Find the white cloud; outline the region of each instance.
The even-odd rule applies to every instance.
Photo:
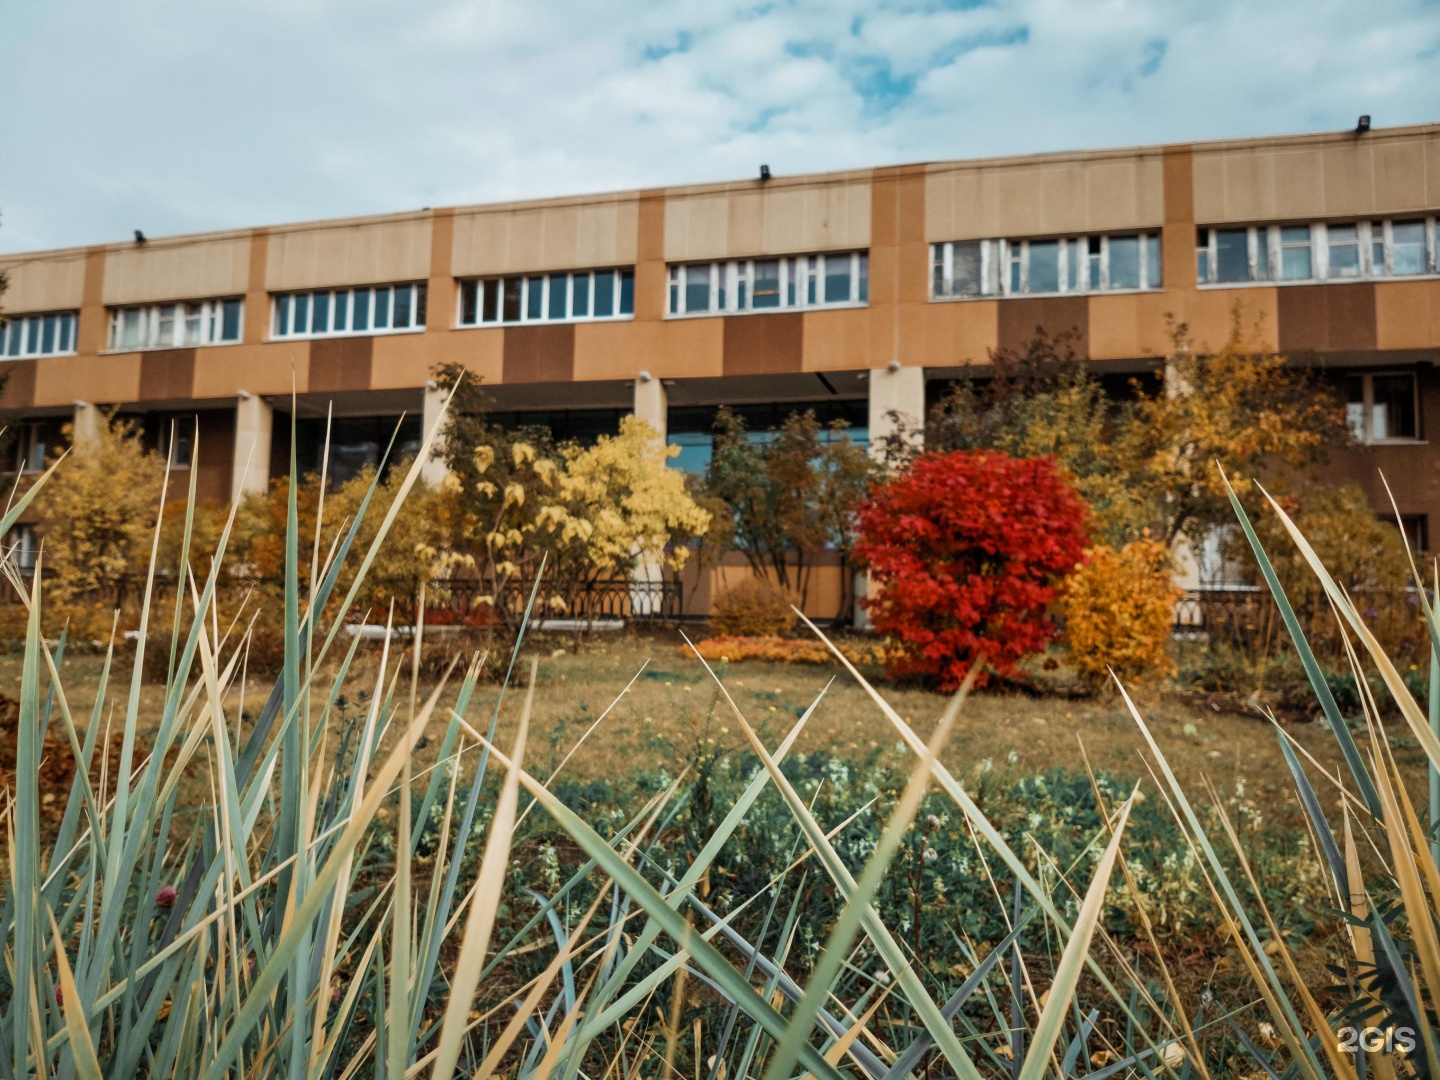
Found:
[[[736,0],[414,0],[234,0],[222,5],[170,0],[53,0],[12,9],[0,46],[0,251],[114,240],[139,227],[153,234],[468,202],[750,176],[762,160],[781,173],[908,161],[1349,127],[1365,111],[1380,125],[1440,120],[1440,17],[1427,0],[1379,0],[1365,6],[1328,0],[1174,0],[1005,0],[982,7],[942,0],[743,2]]]

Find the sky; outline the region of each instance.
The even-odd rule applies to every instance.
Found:
[[[437,206],[749,177],[765,162],[776,175],[916,161],[1352,128],[1364,112],[1380,127],[1440,120],[1440,0],[888,0],[664,0],[47,0],[8,5],[0,40],[0,253],[186,232]]]

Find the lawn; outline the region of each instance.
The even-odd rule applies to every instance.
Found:
[[[675,634],[645,635],[594,636],[576,647],[572,639],[533,638],[529,652],[539,663],[527,761],[532,769],[546,776],[567,757],[564,774],[574,780],[606,779],[657,766],[675,774],[698,756],[720,749],[745,749],[743,735],[711,676]],[[981,691],[968,702],[941,758],[958,777],[991,767],[1036,774],[1057,767],[1083,770],[1086,758],[1095,769],[1130,777],[1146,777],[1138,729],[1117,693],[1083,698],[1033,696],[1013,691]],[[858,761],[894,754],[895,764],[906,764],[891,726],[857,681],[840,667],[748,661],[717,665],[717,673],[748,720],[773,747],[817,696],[824,695],[795,748],[801,752],[825,751]],[[1242,714],[1197,696],[1144,688],[1136,692],[1136,703],[1184,786],[1197,793],[1207,777],[1228,788],[1240,781],[1278,822],[1299,825],[1298,808],[1273,727],[1257,713]],[[888,701],[923,736],[928,735],[948,699],[930,691],[885,683],[880,670],[867,671]],[[90,714],[103,660],[96,653],[72,652],[62,663],[71,711],[82,725]],[[1297,723],[1284,729],[1330,773],[1344,768],[1335,740],[1321,723]],[[261,706],[273,678],[254,676],[227,696],[228,721],[245,723]],[[1396,732],[1401,766],[1412,766],[1412,791],[1422,805],[1423,755]],[[374,686],[379,660],[378,646],[359,655],[347,689]],[[151,731],[160,714],[162,686],[148,682],[142,689],[141,732]],[[500,695],[497,677],[479,685],[468,715],[489,718]],[[21,657],[14,652],[0,657],[0,693],[18,694]],[[500,708],[501,745],[507,745],[524,696],[511,690]],[[446,720],[438,713],[415,760],[420,769],[431,763]],[[129,672],[119,663],[110,684],[110,708],[122,708]],[[427,668],[444,655],[444,642],[426,645]],[[405,656],[399,692],[408,695],[409,657]],[[453,701],[461,679],[455,675],[441,701]],[[423,699],[435,683],[422,677],[417,693]],[[315,687],[317,707],[331,687]],[[528,662],[516,666],[522,683]],[[346,699],[352,711],[364,702]]]

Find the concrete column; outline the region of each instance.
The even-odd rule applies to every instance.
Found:
[[[668,433],[668,395],[661,380],[652,376],[647,372],[641,372],[634,385],[634,398],[633,413],[637,418],[645,421],[656,431],[663,443]]]
[[[433,380],[425,386],[422,419],[422,430],[425,438],[429,437],[431,431],[441,417],[441,411],[447,398],[447,392],[441,388]],[[443,457],[443,437],[434,444],[432,456],[422,464],[421,479],[429,485],[436,486],[443,482],[450,473]]]
[[[100,442],[106,421],[99,408],[94,404],[77,400],[74,405],[72,443],[77,452],[83,452],[96,446]]]
[[[882,439],[897,432],[902,422],[909,441],[919,449],[923,443],[923,429],[925,414],[925,373],[923,367],[906,367],[894,362],[887,368],[871,369],[869,377],[869,403],[868,416],[870,445],[873,454],[878,453],[878,447]]]
[[[903,428],[907,442],[918,450],[923,448],[925,409],[925,373],[923,367],[902,365],[896,360],[885,368],[871,369],[869,375],[868,425],[871,455],[880,457],[882,441]],[[869,629],[870,620],[860,601],[873,590],[868,574],[857,574],[854,585],[856,600],[853,624],[856,629]]]
[[[668,427],[668,396],[662,381],[643,370],[635,380],[633,415],[649,424],[658,434],[661,445],[665,444]],[[638,560],[631,577],[637,586],[632,592],[632,612],[637,615],[660,614],[661,588],[664,578],[664,568],[657,559],[642,559]]]
[[[236,408],[236,430],[232,471],[231,495],[232,501],[253,493],[262,493],[268,488],[273,426],[273,408],[259,396],[242,390]]]

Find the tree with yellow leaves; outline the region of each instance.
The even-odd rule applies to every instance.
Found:
[[[59,601],[89,601],[108,608],[116,603],[120,586],[128,576],[142,572],[149,560],[149,546],[159,505],[166,464],[158,454],[145,448],[140,431],[132,422],[110,418],[100,425],[96,436],[76,449],[37,494],[33,507],[43,524],[43,566],[54,575],[49,591]],[[73,427],[65,426],[66,439],[73,439]]]
[[[485,419],[486,400],[473,380],[460,380],[458,369],[440,368],[436,380],[454,391],[441,448],[451,472],[446,484],[456,500],[458,515],[454,544],[461,558],[489,589],[487,598],[501,621],[511,621],[521,613],[536,576],[545,565],[544,604],[551,613],[572,612],[600,580],[625,577],[644,562],[679,570],[688,557],[688,541],[707,532],[712,517],[690,497],[683,475],[666,464],[675,453],[651,426],[633,417],[625,419],[617,436],[602,436],[593,446],[556,445],[545,428],[505,429]]]

